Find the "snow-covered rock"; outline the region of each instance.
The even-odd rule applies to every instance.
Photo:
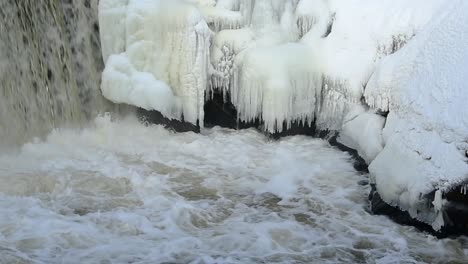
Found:
[[[441,227],[440,211],[435,211],[431,214],[427,214],[426,205],[423,196],[435,190],[439,190],[443,193],[468,180],[468,163],[465,154],[468,147],[468,88],[467,83],[468,63],[468,1],[450,1],[443,10],[433,19],[429,25],[400,51],[386,58],[376,71],[369,82],[365,95],[369,105],[390,112],[384,132],[385,148],[369,166],[380,194],[385,201],[410,212],[412,216],[430,224],[437,230]]]

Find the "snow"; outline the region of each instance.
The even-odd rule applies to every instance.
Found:
[[[465,155],[468,145],[468,109],[466,105],[468,98],[466,83],[466,72],[468,72],[468,24],[468,4],[464,1],[452,1],[433,21],[427,28],[399,52],[385,59],[371,79],[366,92],[366,101],[372,106],[390,112],[384,132],[385,147],[370,166],[370,171],[374,175],[378,190],[384,200],[407,210],[415,217],[429,223],[434,223],[434,228],[441,228],[436,215],[419,215],[417,210],[424,202],[420,194],[426,194],[434,190],[445,192],[462,183],[468,178],[468,165]]]

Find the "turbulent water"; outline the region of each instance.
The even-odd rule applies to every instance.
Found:
[[[93,126],[79,131],[62,129],[54,131],[43,141],[37,140],[23,146],[19,153],[0,155],[0,263],[338,263],[415,263],[419,262],[434,263],[463,263],[468,253],[466,238],[438,240],[411,227],[400,226],[381,216],[373,216],[367,210],[368,187],[357,184],[367,176],[356,174],[347,155],[330,147],[327,142],[306,137],[292,137],[273,142],[254,130],[235,131],[222,129],[204,130],[202,134],[185,133],[175,134],[157,126],[146,126],[131,118],[113,122],[108,115],[96,119]]]

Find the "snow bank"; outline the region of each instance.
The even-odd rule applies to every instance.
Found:
[[[187,121],[196,124],[198,120],[203,120],[204,95],[209,73],[209,45],[212,34],[198,9],[193,5],[182,1],[148,0],[132,0],[128,1],[102,0],[99,6],[101,29],[101,39],[103,43],[103,54],[106,59],[106,69],[103,73],[102,91],[107,98],[115,102],[132,104],[148,109],[158,110],[169,116]],[[128,81],[118,84],[119,79],[113,79],[122,75],[122,63],[128,65],[127,74]],[[146,98],[140,98],[136,95],[151,96]],[[171,102],[180,102],[170,106]],[[119,56],[119,58],[110,59],[114,56]],[[170,87],[171,95],[166,88]],[[131,96],[126,96],[131,91]]]
[[[468,70],[468,24],[468,3],[464,1],[451,1],[442,12],[436,16],[427,28],[399,52],[385,59],[370,80],[365,94],[368,105],[390,112],[384,132],[385,147],[372,164],[370,168],[379,192],[385,201],[409,211],[412,216],[431,224],[437,230],[442,226],[440,211],[434,211],[429,215],[425,209],[426,205],[423,196],[436,189],[446,192],[455,186],[464,183],[468,178],[468,164],[465,155],[468,148],[468,92],[466,84],[466,74]]]

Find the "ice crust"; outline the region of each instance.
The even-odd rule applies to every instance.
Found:
[[[319,129],[340,131],[339,141],[357,150],[370,166],[371,175],[384,201],[408,211],[412,216],[432,225],[436,230],[444,225],[440,209],[436,210],[432,206],[444,204],[439,195],[433,205],[427,205],[424,196],[435,189],[443,193],[468,179],[468,167],[465,155],[468,149],[468,96],[465,79],[468,71],[468,27],[468,4],[462,0],[256,0],[155,0],[100,0],[100,20],[103,55],[106,62],[102,85],[103,94],[114,102],[132,104],[149,110],[154,109],[169,117],[203,125],[203,106],[205,95],[216,88],[228,95],[238,111],[238,118],[243,121],[261,120],[267,132],[280,132],[294,122],[306,124],[315,123]]]

